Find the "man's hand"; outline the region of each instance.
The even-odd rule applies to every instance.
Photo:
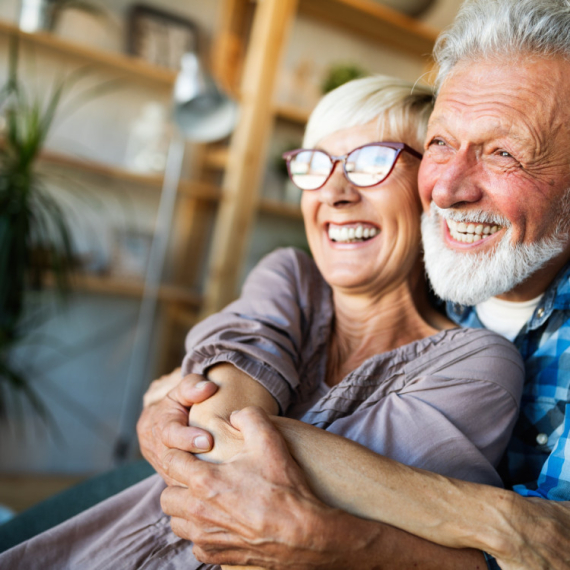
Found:
[[[182,378],[179,368],[170,375],[162,378],[154,383],[149,390],[150,395],[145,402],[145,407],[137,424],[137,433],[142,454],[162,477],[168,485],[180,484],[163,471],[161,459],[168,449],[173,448],[193,453],[202,453],[211,449],[213,444],[212,436],[206,430],[188,426],[188,416],[190,407],[211,397],[217,391],[217,386],[200,375],[192,374]],[[169,390],[166,396],[161,396],[167,386]]]
[[[512,505],[507,522],[512,532],[512,536],[498,544],[498,552],[494,553],[502,570],[570,570],[570,502],[557,502],[534,498],[529,499],[514,495]]]
[[[289,453],[284,441],[265,413],[258,408],[250,407],[231,415],[231,424],[243,434],[244,442],[242,450],[225,464],[212,464],[200,461],[191,455],[170,449],[163,457],[164,470],[171,479],[180,481],[189,488],[171,487],[163,492],[161,502],[164,512],[172,517],[171,526],[176,535],[194,541],[194,552],[199,560],[210,563],[252,565],[268,568],[286,567],[302,569],[349,567],[335,559],[334,548],[327,542],[325,528],[334,510],[319,502],[312,494],[300,469]]]

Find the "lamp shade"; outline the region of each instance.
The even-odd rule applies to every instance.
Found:
[[[185,53],[181,61],[181,69],[175,82],[173,97],[174,101],[173,112],[174,121],[185,137],[195,142],[210,142],[227,137],[233,130],[237,121],[238,113],[237,103],[231,99],[218,88],[210,76],[203,70],[195,53]]]

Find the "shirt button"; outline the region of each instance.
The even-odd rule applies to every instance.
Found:
[[[538,318],[542,318],[545,312],[543,307],[540,307],[537,312],[537,316]]]
[[[548,441],[548,435],[544,433],[541,433],[537,435],[536,440],[539,445],[545,445]]]

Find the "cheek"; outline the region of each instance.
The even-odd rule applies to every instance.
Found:
[[[432,200],[432,193],[436,177],[434,165],[430,164],[428,160],[424,158],[421,163],[418,175],[418,189],[421,202],[424,211],[428,211]]]

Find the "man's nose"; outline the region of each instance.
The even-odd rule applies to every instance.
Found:
[[[472,203],[477,202],[482,199],[483,193],[478,176],[480,165],[476,157],[465,150],[460,150],[454,154],[451,158],[439,167],[439,174],[433,187],[432,196],[432,200],[441,208],[449,208],[456,207],[464,203]]]
[[[351,184],[344,174],[342,162],[338,161],[334,165],[332,174],[324,185],[319,191],[321,201],[332,207],[344,207],[359,202],[361,198],[359,189]]]

